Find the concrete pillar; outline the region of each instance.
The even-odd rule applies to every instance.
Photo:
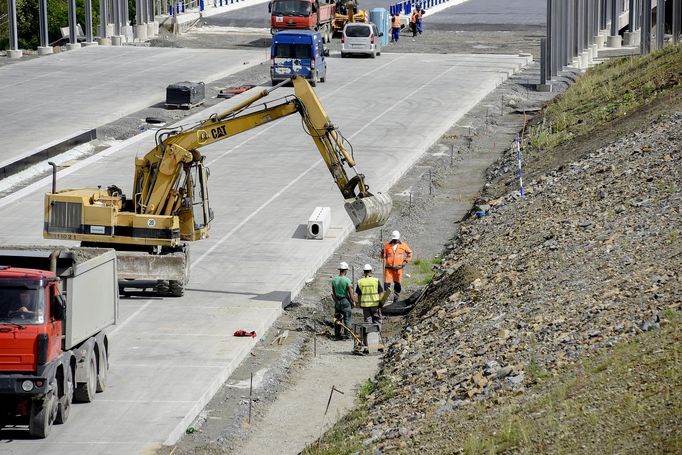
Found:
[[[607,39],[607,46],[611,48],[616,48],[621,47],[621,38],[618,32],[618,10],[619,12],[618,4],[618,0],[611,0],[610,2],[611,6],[610,10],[611,14],[611,22],[610,33]]]
[[[682,30],[682,0],[673,0],[672,17],[672,27],[673,43],[677,44],[680,42]]]
[[[8,0],[8,13],[9,35],[9,43],[8,58],[21,58],[24,52],[18,49],[17,15],[16,12],[16,0]]]
[[[576,44],[579,58],[585,48],[585,43],[583,43],[583,0],[577,0],[576,15],[575,19],[576,39]]]
[[[84,0],[84,4],[85,22],[86,45],[93,45],[94,41],[93,42],[92,11],[92,0]]]
[[[136,24],[134,30],[134,37],[136,40],[145,41],[147,40],[147,25],[145,24]]]
[[[122,34],[122,20],[123,8],[121,0],[113,0],[113,35],[111,36],[112,40],[112,45],[117,46],[122,45],[124,41],[124,37]]]
[[[69,37],[69,44],[73,45],[77,43],[77,30],[76,7],[76,0],[68,0],[68,15]]]
[[[635,31],[635,23],[636,9],[635,0],[628,0],[628,32],[632,33],[633,32]]]
[[[545,64],[546,58],[546,53],[548,45],[546,38],[541,38],[540,51],[540,83],[536,85],[536,90],[542,92],[551,92],[551,83],[547,79],[547,64]]]
[[[573,58],[575,55],[573,52],[573,2],[576,0],[566,0],[566,61],[566,65],[573,65]]]
[[[158,35],[158,23],[156,20],[156,16],[157,12],[155,8],[157,3],[153,0],[148,0],[148,9],[149,19],[148,23],[150,26],[148,30],[148,34],[152,37]]]
[[[553,7],[554,25],[555,23],[554,35],[554,44],[553,49],[554,55],[553,59],[552,76],[558,75],[559,71],[561,71],[564,65],[564,62],[562,57],[563,51],[562,49],[563,45],[563,29],[565,25],[564,22],[563,11],[562,6],[560,1],[555,0]]]
[[[135,20],[134,35],[134,39],[142,41],[146,41],[147,37],[147,28],[142,19],[143,13],[141,4],[143,0],[135,0],[136,10]]]
[[[133,41],[135,37],[134,30],[131,24],[129,10],[129,4],[127,0],[122,1],[122,33],[126,38],[126,42]]]
[[[665,13],[665,0],[657,0],[656,13],[656,49],[662,49],[664,45],[665,21],[666,14]]]
[[[52,46],[49,46],[48,23],[47,4],[47,0],[38,0],[39,8],[39,33],[40,45],[37,50],[38,55],[48,55],[53,53],[53,49]]]
[[[652,8],[652,0],[643,0],[642,17],[641,39],[640,46],[640,55],[647,55],[651,50],[651,30]]]
[[[553,78],[553,70],[554,66],[552,61],[553,55],[554,57],[553,50],[554,46],[553,35],[554,24],[555,18],[553,14],[553,8],[554,0],[546,0],[546,37],[544,47],[541,43],[541,52],[544,52],[544,58],[541,58],[540,64],[543,66],[543,72],[548,75],[549,79]]]
[[[114,0],[113,3],[112,13],[113,15],[113,35],[117,36],[121,36],[120,21],[120,0]]]
[[[105,0],[100,0],[99,3],[100,22],[99,27],[99,32],[100,38],[106,38],[110,35],[107,34],[107,26],[108,6],[108,2]]]
[[[583,9],[583,18],[584,24],[582,34],[583,32],[583,41],[585,49],[590,52],[591,43],[593,39],[593,36],[591,32],[591,10],[590,6],[591,0],[584,0]]]
[[[578,28],[578,0],[572,0],[571,23],[571,30],[573,31],[571,34],[573,50],[573,66],[580,68],[580,47],[578,46],[580,31]]]

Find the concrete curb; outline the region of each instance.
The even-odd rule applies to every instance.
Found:
[[[40,146],[23,154],[0,163],[0,180],[10,176],[23,170],[38,162],[43,161],[66,151],[74,147],[91,141],[97,138],[96,129],[89,129],[80,131],[61,139],[56,140]]]

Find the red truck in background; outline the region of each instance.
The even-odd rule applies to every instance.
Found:
[[[118,283],[116,271],[116,256],[114,250],[88,248],[4,247],[0,248],[0,428],[9,425],[27,425],[30,435],[44,439],[50,432],[54,423],[63,424],[68,418],[72,401],[91,402],[97,393],[105,389],[108,366],[109,343],[104,329],[116,323],[118,312]]]
[[[272,0],[269,5],[269,11],[271,14],[271,33],[273,34],[279,31],[295,29],[304,29],[320,31],[322,35],[324,43],[330,43],[332,35],[332,22],[335,16],[336,8],[335,2],[327,3],[320,2],[319,0]]]

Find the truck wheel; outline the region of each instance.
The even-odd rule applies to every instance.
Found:
[[[169,293],[169,281],[163,280],[159,280],[156,285],[155,288],[155,292],[162,296],[168,295]]]
[[[33,400],[31,406],[29,424],[29,431],[30,435],[39,438],[44,438],[48,436],[54,423],[57,411],[57,401],[54,390],[54,389],[48,393],[43,400]]]
[[[97,371],[96,360],[94,356],[94,352],[91,352],[90,357],[87,361],[87,378],[85,383],[78,383],[74,392],[74,398],[80,402],[91,402],[94,400],[97,387]]]
[[[169,295],[173,297],[182,297],[184,294],[184,286],[182,282],[180,281],[174,280],[170,280],[169,283]]]
[[[73,378],[71,367],[67,367],[67,372],[65,373],[64,386],[65,390],[63,395],[59,401],[57,407],[57,412],[55,420],[55,424],[63,424],[67,421],[69,416],[74,393]]]
[[[100,346],[100,356],[99,369],[97,372],[97,377],[96,392],[100,393],[105,391],[106,387],[107,378],[108,372],[108,355],[106,350],[104,346]]]

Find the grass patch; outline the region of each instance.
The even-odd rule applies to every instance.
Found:
[[[649,103],[664,92],[682,87],[682,45],[669,46],[645,56],[633,56],[616,59],[591,69],[564,93],[552,101],[545,110],[543,122],[529,129],[529,138],[533,149],[548,151],[569,141],[574,137],[586,135],[603,125],[628,114]]]
[[[441,258],[438,257],[426,259],[422,258],[417,258],[412,261],[410,270],[409,271],[410,276],[405,278],[403,281],[403,285],[407,287],[422,286],[430,283],[434,275],[434,266],[441,265]]]

